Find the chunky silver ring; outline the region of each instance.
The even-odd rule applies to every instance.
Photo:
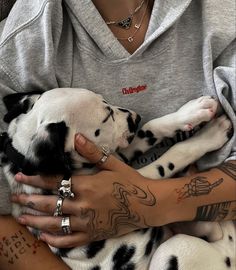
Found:
[[[100,165],[101,165],[106,162],[106,161],[108,158],[110,154],[110,151],[107,147],[103,146],[102,145],[102,149],[101,147],[103,155],[100,160],[95,164]]]
[[[64,179],[61,181],[61,185],[58,190],[58,195],[63,198],[65,199],[66,198],[74,198],[75,195],[74,194],[71,190],[72,185],[71,180],[71,178],[70,178],[67,180]]]
[[[59,196],[59,197],[56,204],[56,208],[54,212],[54,216],[59,216],[63,215],[62,211],[62,207],[64,199],[64,198]]]
[[[63,217],[61,221],[61,226],[63,233],[67,235],[72,233],[70,225],[70,218],[68,217]]]

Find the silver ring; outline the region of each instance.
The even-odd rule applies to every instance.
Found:
[[[65,199],[66,198],[74,198],[74,194],[71,190],[72,185],[71,180],[71,178],[70,178],[67,180],[63,179],[61,182],[61,185],[59,189],[58,190],[58,195],[63,198]]]
[[[68,217],[63,217],[61,221],[61,228],[63,232],[63,233],[67,235],[72,233],[70,225],[70,218]]]
[[[106,161],[108,158],[110,154],[110,151],[107,147],[103,146],[102,145],[102,149],[101,147],[103,155],[100,160],[95,164],[100,165],[101,165],[106,162]]]
[[[62,211],[62,207],[64,199],[63,197],[59,197],[56,204],[56,208],[54,212],[54,216],[59,216],[63,215]]]

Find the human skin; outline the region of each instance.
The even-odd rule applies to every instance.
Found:
[[[9,216],[0,216],[0,267],[1,270],[41,270],[41,269],[48,270],[54,269],[61,270],[69,270],[68,266],[58,257],[54,255],[46,244],[40,240],[36,239],[27,229],[26,227],[19,224],[13,217]]]
[[[75,195],[75,199],[65,199],[63,204],[62,211],[64,215],[70,215],[71,226],[73,233],[69,235],[54,235],[61,232],[61,217],[52,217],[58,196],[28,195],[23,194],[11,197],[15,202],[46,213],[44,216],[23,215],[17,220],[22,224],[37,228],[44,232],[40,235],[42,240],[55,247],[71,247],[83,245],[93,241],[123,235],[136,229],[162,225],[174,222],[200,220],[209,221],[232,220],[236,218],[236,161],[230,161],[208,171],[182,177],[162,180],[154,180],[143,177],[136,171],[111,155],[104,164],[100,167],[101,171],[93,175],[72,176],[73,191]],[[26,176],[22,174],[17,174],[15,179],[19,182],[46,189],[56,190],[60,181],[60,176],[54,178],[37,176]],[[76,138],[75,146],[78,152],[88,159],[91,163],[96,163],[102,156],[101,150],[81,135]],[[203,214],[215,208],[214,214]]]

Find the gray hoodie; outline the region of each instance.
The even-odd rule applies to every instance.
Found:
[[[6,129],[6,125],[2,121],[5,110],[1,100],[3,96],[11,93],[38,90],[46,90],[58,87],[84,87],[101,94],[111,103],[135,110],[142,116],[143,122],[175,111],[186,102],[202,95],[209,95],[216,96],[220,101],[224,110],[233,123],[236,130],[235,41],[235,3],[231,0],[155,0],[151,17],[144,43],[132,54],[128,53],[111,32],[90,0],[18,0],[14,6],[8,18],[0,24],[0,125],[1,131]],[[219,151],[204,156],[198,163],[200,170],[215,166],[227,159],[236,159],[236,132],[230,141]],[[139,163],[144,166],[158,155],[154,152],[161,149],[155,148],[152,153],[141,159]],[[5,198],[0,193],[0,210],[5,213],[9,211],[4,202]],[[165,147],[171,145],[166,142]]]

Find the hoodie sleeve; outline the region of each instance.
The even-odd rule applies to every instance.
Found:
[[[15,93],[17,88],[20,89],[20,85],[18,83],[14,78],[10,72],[4,65],[2,60],[0,58],[0,133],[4,131],[6,131],[7,127],[3,120],[3,118],[6,112],[2,99],[5,95]],[[7,215],[11,213],[10,192],[10,190],[8,184],[3,175],[2,166],[2,161],[0,164],[0,215]],[[0,153],[0,157],[1,159],[1,155]]]
[[[199,160],[198,166],[201,171],[216,166],[225,161],[236,159],[236,42],[235,17],[234,10],[232,6],[232,2],[226,1],[226,6],[224,6],[224,10],[209,8],[203,12],[203,24],[205,24],[203,34],[204,38],[203,49],[203,57],[204,73],[206,84],[205,90],[203,91],[205,95],[211,95],[217,97],[222,107],[223,111],[232,122],[233,129],[233,133],[230,139],[220,150],[209,153]]]

